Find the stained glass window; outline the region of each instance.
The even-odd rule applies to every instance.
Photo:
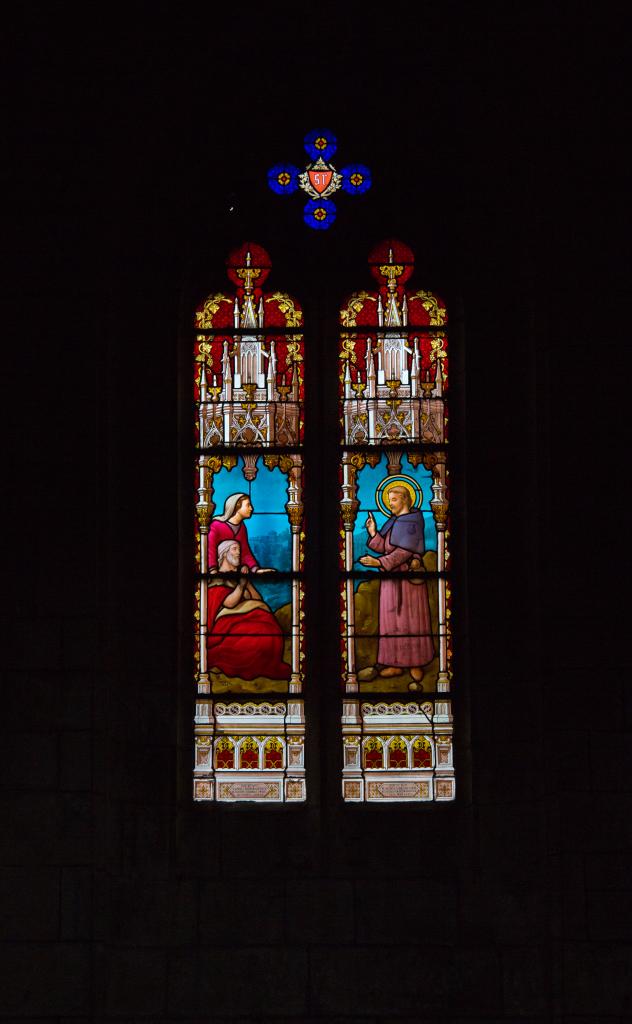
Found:
[[[414,253],[402,242],[388,239],[370,251],[369,267],[376,284],[352,294],[340,309],[339,408],[340,452],[336,498],[336,467],[332,466],[332,490],[320,500],[339,502],[339,634],[317,641],[339,645],[342,698],[342,794],[345,802],[447,802],[454,800],[451,613],[448,317],[442,299],[413,285]],[[304,344],[302,312],[296,300],[281,291],[263,291],[272,269],[268,253],[251,241],[232,252],[226,263],[232,290],[209,295],[196,311],[194,361],[196,530],[195,642],[196,688],[194,796],[197,801],[299,803],[306,799],[304,669],[310,664],[304,636]],[[317,533],[309,541],[319,550]]]
[[[284,292],[262,290],[272,266],[266,250],[254,243],[246,243],[231,253],[226,263],[232,291],[210,294],[196,311],[193,372],[195,411],[196,557],[195,624],[196,688],[194,798],[200,801],[300,802],[305,800],[303,665],[303,504],[304,352],[301,310],[297,302]]]
[[[455,790],[452,744],[450,601],[448,411],[449,371],[447,312],[443,301],[431,292],[409,286],[414,269],[413,251],[400,241],[386,240],[372,249],[368,263],[377,287],[352,294],[340,310],[340,601],[342,681],[343,799],[350,802],[453,801]]]

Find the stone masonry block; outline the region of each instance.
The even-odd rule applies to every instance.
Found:
[[[505,1012],[511,1019],[524,1017],[531,1018],[544,1014],[547,1008],[546,975],[545,962],[546,952],[537,947],[525,946],[519,946],[504,949],[502,954],[503,1002]]]
[[[0,773],[5,787],[15,789],[30,789],[41,790],[54,788],[58,781],[58,739],[56,734],[52,732],[45,733],[27,732],[20,731],[12,735],[3,736],[0,746]],[[23,725],[28,725],[28,721],[24,721]]]
[[[59,897],[60,873],[58,867],[36,866],[9,866],[0,868],[0,934],[3,940],[20,941],[30,940],[35,942],[56,939],[59,932]]]
[[[60,734],[59,739],[60,773],[59,783],[61,789],[66,790],[86,791],[91,789],[92,781],[92,734],[86,730],[81,732],[65,732]]]
[[[96,615],[86,615],[84,616],[66,616],[63,621],[62,633],[63,653],[63,665],[66,670],[76,670],[90,671],[99,660],[98,643],[98,626]]]
[[[61,618],[49,615],[20,619],[12,619],[7,633],[8,641],[5,650],[5,663],[7,667],[23,670],[38,670],[53,671],[61,668],[62,640]]]
[[[292,945],[303,945],[311,943],[327,943],[334,941],[338,944],[350,943],[354,941],[355,925],[353,882],[349,880],[312,878],[314,879],[287,880],[287,938]]]
[[[632,891],[622,892],[606,891],[604,892],[590,892],[586,894],[587,910],[588,933],[589,939],[599,942],[609,942],[632,943]]]
[[[166,998],[167,970],[166,951],[158,949],[150,949],[119,948],[110,950],[107,959],[106,975],[105,1008],[108,1014],[118,1015],[123,1014],[156,1015],[164,1013]]]
[[[302,1020],[308,1013],[307,978],[307,959],[303,950],[277,946],[273,947],[238,949],[229,947],[179,953],[170,965],[169,988],[169,1008],[171,1012],[198,1014],[212,1020],[222,1016],[250,1019],[277,1015]]]
[[[632,873],[630,869],[630,857],[628,853],[620,852],[604,852],[588,853],[584,859],[585,867],[586,887],[587,891],[609,891],[632,892]]]
[[[171,878],[167,880],[152,881],[135,878],[112,880],[108,894],[112,939],[123,945],[153,946],[160,945],[165,947],[195,943],[196,938],[198,915],[200,910],[197,880]]]
[[[464,1013],[483,1018],[500,1012],[501,974],[497,956],[492,949],[456,949],[430,945],[423,950],[382,946],[353,950],[332,946],[325,949],[315,949],[310,952],[312,1006],[323,1016],[331,1013],[352,1014],[374,1013],[378,1021],[381,1015],[394,1020],[398,1014],[423,1017],[431,1013],[455,1016]]]
[[[458,895],[456,881],[410,880],[388,877],[356,882],[357,941],[361,944],[407,946],[421,946],[454,942],[457,931],[457,913]]]
[[[562,991],[563,995],[563,1011],[569,1014],[586,1015],[591,1014],[620,1015],[620,1019],[628,1018],[632,1010],[632,946],[612,943],[569,943],[562,949],[563,965]]]
[[[87,945],[64,943],[25,944],[3,945],[2,954],[3,983],[0,989],[0,1015],[18,1014],[28,1016],[54,1014],[58,1016],[80,1014],[89,1012],[91,975],[90,970],[90,950]]]
[[[284,883],[280,880],[262,878],[257,881],[242,879],[228,881],[224,880],[203,880],[201,884],[200,907],[200,941],[203,945],[256,946],[282,943],[284,939],[286,908]]]
[[[67,940],[85,940],[91,937],[94,918],[93,891],[93,869],[90,865],[80,866],[64,866],[61,870],[60,931],[61,938]]]

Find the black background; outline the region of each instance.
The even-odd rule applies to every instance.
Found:
[[[183,14],[164,4],[116,13],[31,6],[10,26],[5,172],[8,302],[4,318],[5,512],[3,801],[7,823],[0,837],[3,934],[0,1009],[8,1020],[124,1020],[565,1021],[626,1020],[632,1015],[631,968],[629,646],[626,642],[627,324],[623,311],[629,276],[621,8],[580,4],[546,10],[419,5],[411,12],[353,7]],[[273,284],[303,300],[324,392],[311,391],[312,415],[328,416],[326,382],[335,380],[333,324],[340,296],[368,284],[367,249],[383,236],[400,237],[416,250],[416,284],[445,294],[464,345],[465,434],[459,464],[465,502],[461,559],[469,597],[458,626],[470,712],[460,710],[459,799],[451,808],[344,808],[338,800],[336,697],[319,653],[309,752],[310,801],[305,808],[194,808],[190,801],[190,734],[186,613],[188,510],[187,438],[189,313],[206,293],[224,285],[223,259],[231,246],[249,238],[264,244],[274,260]],[[338,134],[337,166],[358,159],[373,168],[374,188],[364,199],[340,198],[335,227],[321,235],[302,226],[299,198],[278,199],[266,190],[265,170],[279,159],[302,164],[304,132],[320,125]],[[324,517],[332,441],[313,467],[312,516]],[[327,606],[326,568],[314,603]]]

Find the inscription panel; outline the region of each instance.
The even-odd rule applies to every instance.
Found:
[[[367,786],[367,795],[369,800],[385,800],[389,801],[406,800],[430,800],[430,786],[428,782],[404,781],[386,781],[368,781]]]
[[[282,800],[280,781],[270,782],[259,782],[237,781],[235,782],[220,782],[218,789],[218,800]]]

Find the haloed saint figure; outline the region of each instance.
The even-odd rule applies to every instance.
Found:
[[[409,671],[412,681],[408,687],[419,690],[425,667],[434,657],[430,609],[426,581],[419,578],[410,579],[406,574],[423,568],[422,558],[425,552],[423,515],[419,508],[412,509],[416,495],[405,483],[394,483],[385,489],[385,495],[391,515],[379,531],[373,514],[369,511],[365,524],[368,536],[367,546],[377,554],[362,556],[359,561],[362,565],[377,568],[383,573],[402,574],[401,578],[386,576],[380,579],[379,598],[379,638],[376,669],[381,677],[388,678],[402,675],[404,668]]]

